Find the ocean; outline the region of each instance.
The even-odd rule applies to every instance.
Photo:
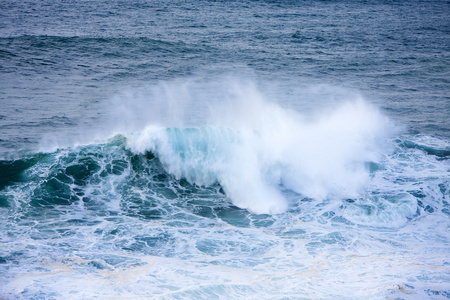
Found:
[[[442,0],[419,1],[331,0],[192,1],[96,0],[61,1],[1,0],[0,13],[0,299],[450,299],[450,2]]]

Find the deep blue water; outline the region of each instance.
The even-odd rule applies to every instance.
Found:
[[[450,1],[11,1],[0,1],[0,298],[13,299],[109,298],[222,299],[443,299],[450,298],[450,33]]]

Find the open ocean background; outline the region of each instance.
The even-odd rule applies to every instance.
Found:
[[[312,1],[123,1],[1,0],[0,5],[0,298],[18,299],[450,299],[450,2],[441,0],[418,1]]]

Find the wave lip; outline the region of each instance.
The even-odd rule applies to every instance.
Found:
[[[306,197],[322,200],[328,197],[356,197],[364,191],[364,186],[370,177],[366,162],[377,162],[386,151],[386,139],[389,135],[390,121],[376,109],[360,99],[352,102],[348,102],[309,121],[299,114],[274,104],[265,102],[259,97],[252,97],[250,101],[240,104],[234,111],[230,109],[226,117],[216,118],[214,126],[182,127],[176,128],[150,125],[143,131],[129,135],[128,146],[131,150],[140,153],[151,152],[158,156],[167,171],[179,179],[184,178],[192,183],[203,186],[219,183],[235,205],[255,213],[282,213],[288,209],[289,203],[281,190],[288,189]]]

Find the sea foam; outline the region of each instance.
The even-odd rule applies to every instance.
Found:
[[[290,206],[282,191],[288,189],[301,196],[321,200],[331,197],[356,197],[364,192],[364,187],[370,177],[366,162],[377,162],[387,150],[386,144],[392,125],[380,111],[361,97],[353,98],[338,104],[331,104],[326,111],[307,116],[298,111],[282,107],[266,99],[253,83],[222,82],[219,89],[217,85],[202,86],[197,83],[192,85],[192,90],[187,83],[181,88],[182,92],[175,97],[178,85],[174,84],[169,89],[166,83],[163,89],[171,92],[165,95],[161,91],[161,87],[156,87],[153,93],[147,94],[148,104],[144,103],[144,95],[140,95],[140,106],[151,105],[151,111],[165,112],[166,122],[159,116],[152,118],[153,114],[142,124],[144,128],[128,135],[128,147],[137,153],[152,152],[159,158],[166,170],[177,178],[184,178],[194,184],[204,186],[219,183],[235,205],[255,213],[282,213]],[[170,110],[163,110],[172,106],[185,108],[171,114]],[[172,105],[178,101],[180,105]]]

